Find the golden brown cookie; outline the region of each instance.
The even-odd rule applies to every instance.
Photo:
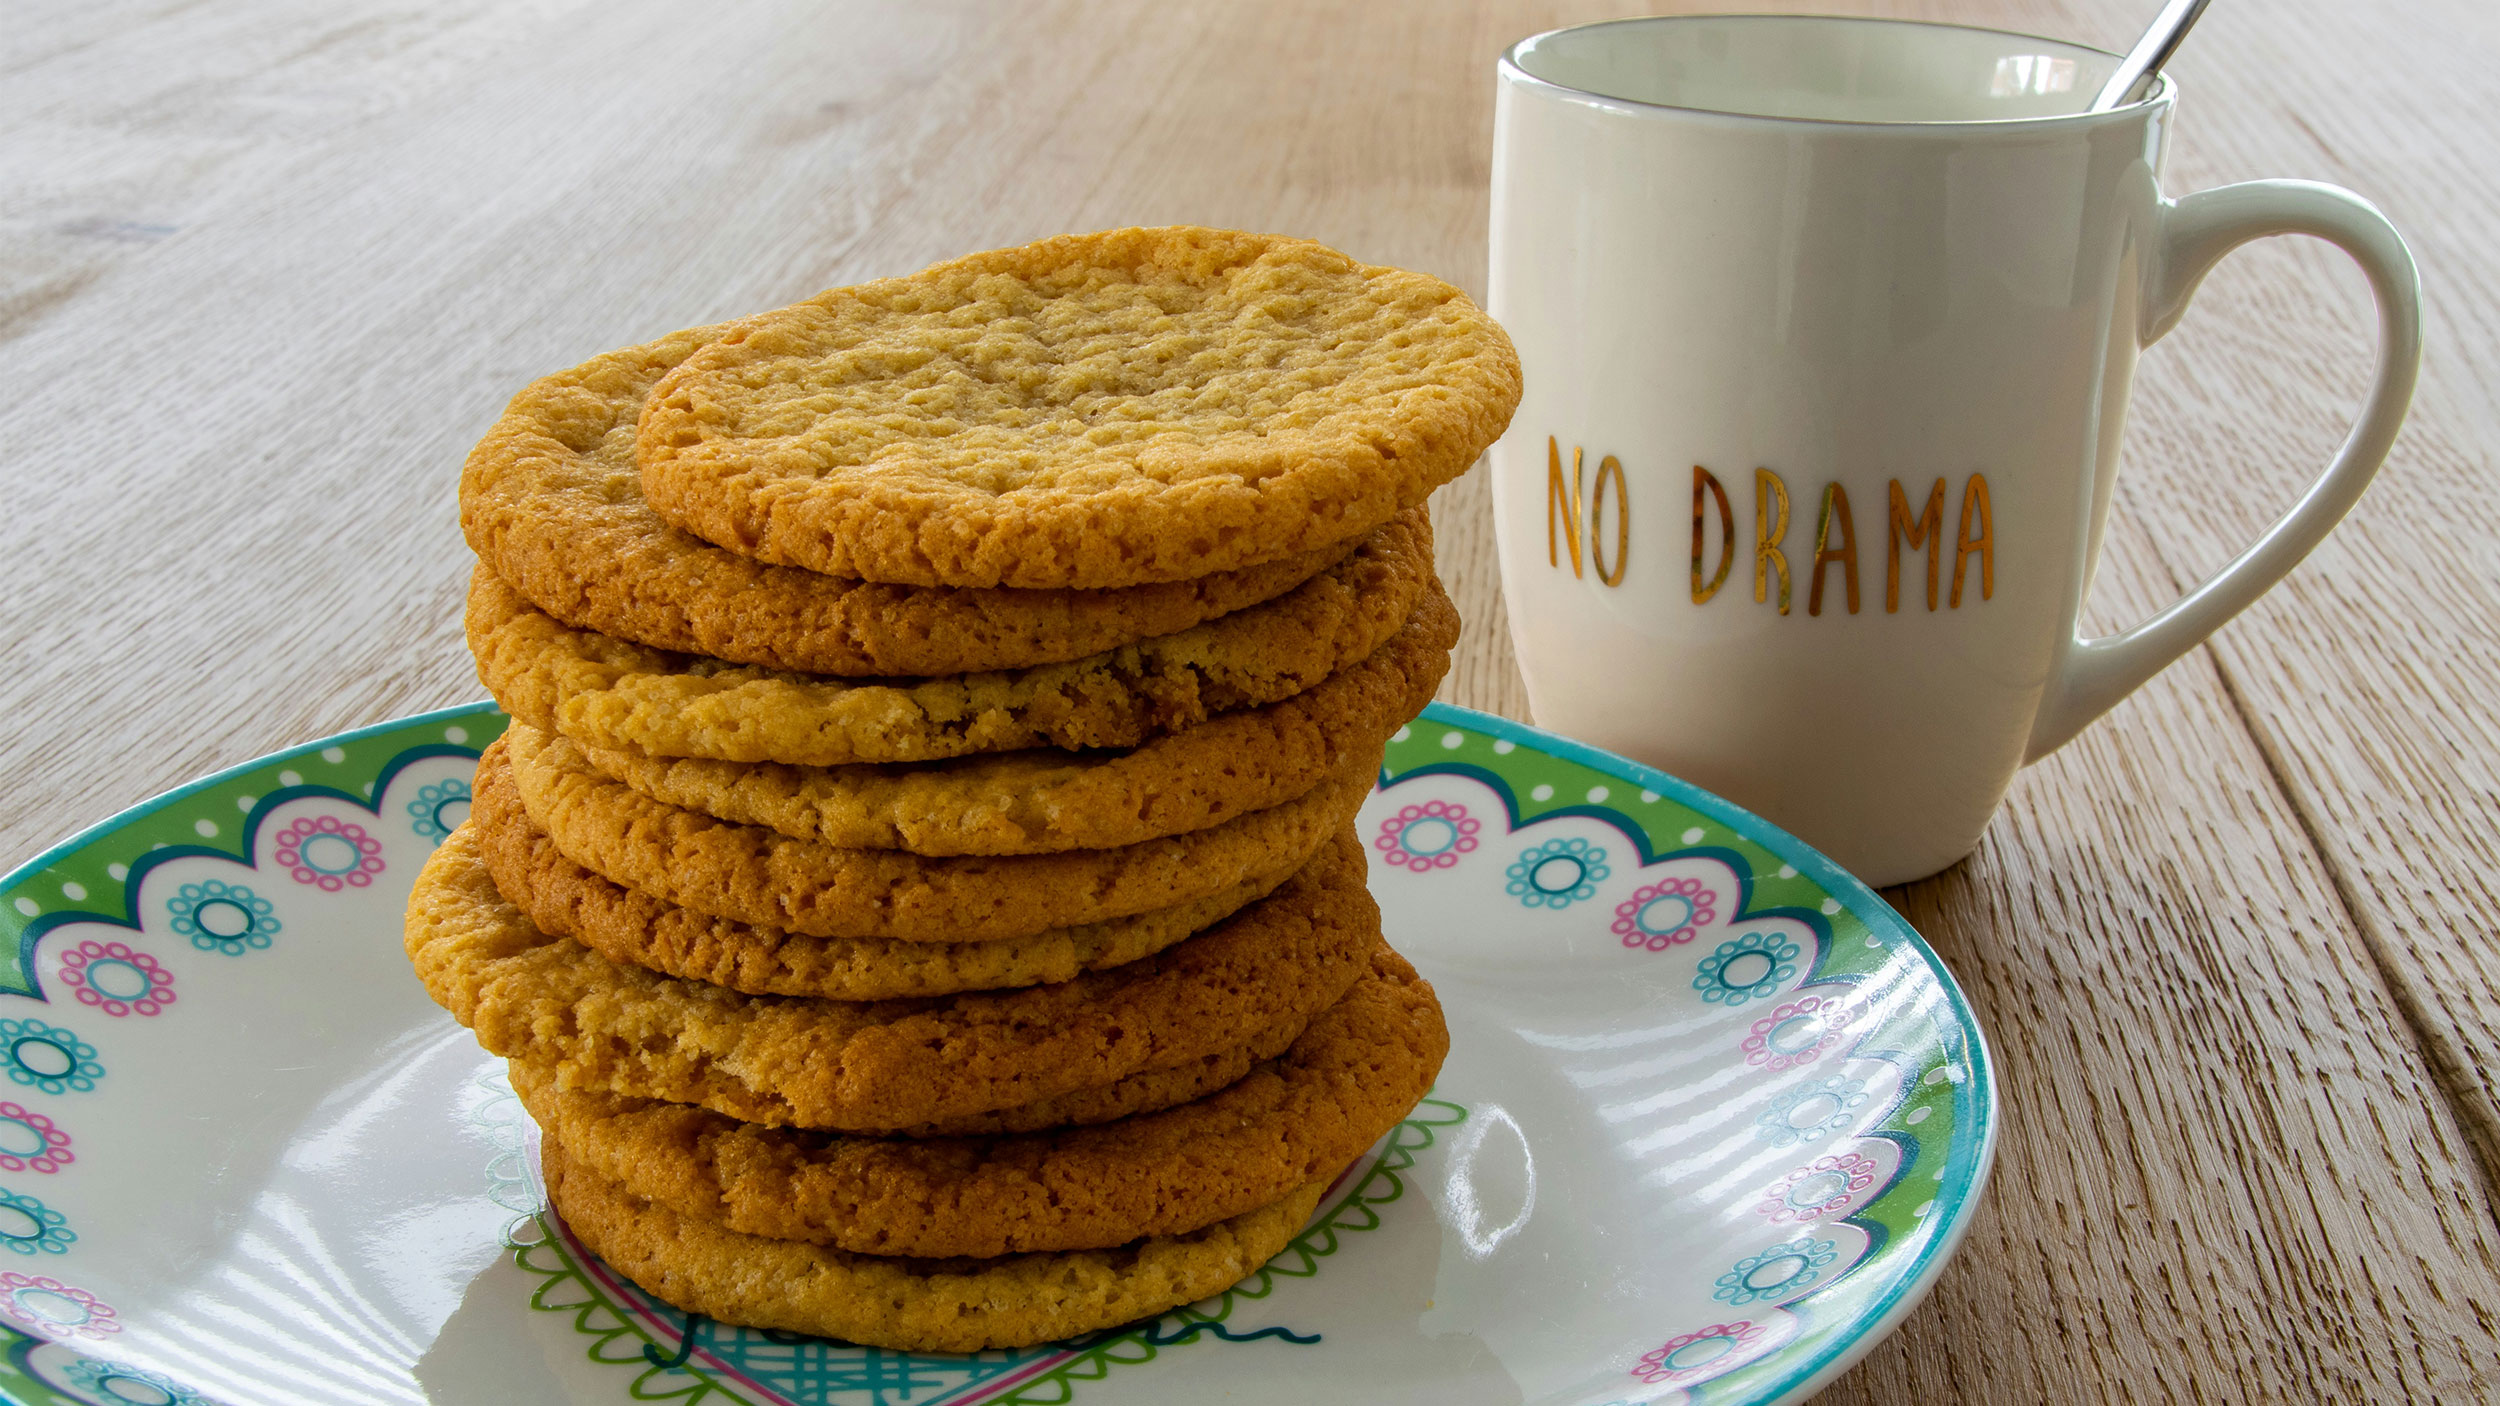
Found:
[[[1121,1247],[977,1260],[884,1258],[734,1232],[642,1200],[567,1158],[551,1139],[542,1147],[542,1166],[552,1206],[579,1240],[610,1266],[665,1302],[725,1323],[797,1332],[901,1351],[953,1353],[1028,1346],[1134,1322],[1216,1294],[1240,1281],[1287,1246],[1317,1208],[1328,1181],[1319,1178],[1267,1206],[1182,1236],[1151,1238]]]
[[[1372,786],[1379,758],[1370,755],[1296,799],[1201,830],[1116,848],[1015,856],[927,857],[900,851],[841,848],[715,818],[651,799],[593,770],[576,747],[516,720],[494,746],[509,754],[524,808],[565,856],[611,881],[709,916],[823,937],[876,937],[935,942],[993,941],[1104,921],[1198,901],[1313,853],[1348,824]]]
[[[741,1233],[825,1244],[867,1255],[980,1256],[1116,1246],[1145,1236],[1182,1234],[1255,1208],[1344,1166],[1397,1124],[1429,1088],[1447,1050],[1447,1032],[1430,986],[1384,945],[1374,950],[1369,974],[1318,1017],[1288,1052],[1209,1098],[1112,1123],[1003,1138],[900,1139],[851,1137],[756,1127],[696,1107],[556,1089],[546,1072],[515,1062],[511,1076],[525,1106],[571,1158],[640,1198]]]
[[[1429,522],[1420,508],[1373,532],[1356,553],[1278,599],[1193,628],[1072,661],[1018,671],[868,683],[797,676],[649,649],[598,632],[568,628],[482,566],[473,575],[465,625],[481,679],[509,713],[587,743],[659,756],[818,765],[929,760],[1042,746],[1126,748],[1218,715],[1291,697],[1368,654],[1403,628],[1424,596],[1437,593]]]
[[[969,1137],[994,1138],[1049,1130],[1092,1126],[1156,1112],[1200,1100],[1226,1088],[1290,1048],[1305,1030],[1308,1021],[1296,1015],[1261,1031],[1247,1043],[1173,1067],[1140,1072],[1099,1088],[1079,1090],[992,1112],[943,1119],[886,1130],[880,1136],[910,1139]],[[506,1062],[516,1069],[528,1064],[542,1083],[561,1089],[565,1087],[561,1067],[515,1058]]]
[[[820,768],[652,757],[580,743],[578,748],[593,769],[653,799],[726,820],[846,848],[898,849],[929,856],[1031,854],[1116,847],[1201,829],[1288,801],[1378,754],[1391,734],[1421,711],[1445,674],[1459,619],[1436,585],[1407,628],[1369,656],[1281,703],[1218,717],[1122,753],[1076,753],[1039,749],[938,763]]]
[[[927,586],[1113,588],[1182,580],[1304,553],[1370,530],[1464,471],[1503,430],[1520,396],[1519,367],[1506,335],[1458,289],[1426,275],[1366,265],[1307,240],[1187,227],[1076,234],[938,264],[917,274],[844,288],[728,326],[657,383],[643,412],[636,450],[646,501],[667,522],[756,559],[864,579]]]
[[[1097,1124],[1157,1111],[1203,1098],[1236,1082],[1261,1063],[1280,1055],[1298,1039],[1308,1021],[1297,1014],[1262,1031],[1245,1044],[1213,1053],[1183,1065],[1132,1074],[1112,1084],[1056,1096],[989,1113],[949,1118],[888,1130],[890,1136],[909,1138],[954,1137],[991,1137]]]
[[[563,622],[653,647],[778,669],[850,676],[935,675],[1026,667],[1082,657],[1144,638],[1172,633],[1282,594],[1352,550],[1351,539],[1255,567],[1117,591],[954,590],[880,585],[759,563],[671,528],[643,504],[633,452],[637,420],[651,387],[662,375],[727,328],[705,326],[604,356],[524,388],[469,457],[460,488],[462,524],[471,548],[522,595]]]
[[[408,912],[406,950],[431,995],[473,1030],[488,1052],[553,1064],[563,1085],[701,1105],[753,1123],[879,1132],[1009,1109],[1234,1050],[1288,1019],[1309,1017],[1333,1003],[1362,975],[1380,932],[1359,846],[1348,833],[1268,899],[1160,954],[1058,984],[1003,992],[872,1002],[751,996],[610,961],[571,940],[542,933],[498,891],[478,851],[473,825],[461,827],[419,874]]]
[[[754,994],[872,1000],[1046,984],[1131,961],[1164,949],[1265,896],[1302,865],[1298,857],[1206,898],[1125,918],[993,942],[943,943],[813,937],[696,914],[608,881],[566,859],[527,817],[515,792],[507,759],[499,752],[479,768],[471,823],[497,887],[542,931],[572,937],[610,959]]]

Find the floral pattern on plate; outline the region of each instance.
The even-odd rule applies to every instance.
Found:
[[[1530,1005],[1550,1012],[1520,1035],[1558,1060],[1640,1168],[1639,1185],[1680,1208],[1726,1207],[1697,1217],[1689,1246],[1658,1245],[1643,1274],[1617,1288],[1648,1300],[1624,1321],[1615,1400],[1637,1402],[1785,1400],[1836,1372],[1856,1346],[1844,1328],[1853,1313],[1917,1291],[1902,1273],[1949,1250],[1960,1225],[1936,1220],[1939,1184],[1967,1191],[1985,1167],[1985,1124],[1964,1071],[1976,1043],[1938,1013],[1933,958],[1874,896],[1779,832],[1675,781],[1585,748],[1454,711],[1428,715],[1394,739],[1363,825],[1392,814],[1464,814],[1479,821],[1477,849],[1430,866],[1374,863],[1372,884],[1403,950],[1431,944],[1456,970],[1532,986],[1521,954],[1544,951],[1559,971],[1613,970],[1640,998],[1648,1018],[1631,1026],[1578,1027],[1569,989]],[[1603,1223],[1617,1217],[1594,1203],[1582,1212]]]
[[[406,887],[382,882],[396,870],[377,820],[393,813],[459,816],[478,749],[501,722],[410,723],[281,754],[140,808],[10,877],[0,931],[0,1033],[0,1178],[0,1307],[0,1399],[38,1405],[141,1402],[217,1406],[176,1372],[124,1359],[151,1325],[131,1312],[131,1267],[102,1263],[128,1217],[70,1213],[151,1168],[128,1161],[133,1139],[171,1125],[164,1112],[137,1113],[171,1070],[216,1057],[213,1044],[239,1015],[234,994],[269,980],[262,963],[286,960],[297,938],[371,931],[371,915],[404,905]],[[398,860],[407,871],[442,837],[417,824]]]
[[[1484,716],[1436,707],[1393,742],[1360,825],[1389,936],[1440,988],[1454,1036],[1440,1091],[1340,1186],[1292,1249],[1233,1292],[1144,1326],[1022,1353],[932,1359],[724,1328],[670,1310],[612,1274],[545,1213],[506,1092],[479,1086],[492,1063],[422,995],[398,950],[399,913],[417,868],[467,812],[473,758],[505,720],[484,706],[415,718],[273,755],[135,808],[0,879],[0,1296],[0,1398],[27,1405],[333,1403],[341,1379],[411,1402],[479,1362],[539,1363],[564,1385],[511,1388],[533,1399],[826,1406],[1107,1405],[1211,1395],[1325,1406],[1356,1380],[1426,1382],[1550,1403],[1795,1402],[1848,1365],[1935,1279],[1983,1184],[1994,1128],[1985,1048],[1942,967],[1882,902],[1791,839],[1661,774]],[[1594,1257],[1618,1291],[1591,1296],[1537,1274]],[[1427,1349],[1459,1338],[1480,1344],[1462,1366]]]

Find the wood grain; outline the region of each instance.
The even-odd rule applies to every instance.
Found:
[[[28,17],[0,53],[0,362],[6,587],[0,863],[195,774],[329,732],[478,695],[454,625],[464,559],[450,500],[460,456],[514,388],[603,349],[960,252],[1069,229],[1181,220],[1293,231],[1482,290],[1493,54],[1527,32],[1615,12],[1601,3],[755,4],[693,13],[655,3],[254,4],[58,7]],[[2175,68],[2187,93],[2171,188],[2270,174],[2334,179],[2377,197],[2417,243],[2434,307],[2432,354],[2412,427],[2350,525],[2251,614],[2022,780],[1972,862],[1893,896],[1964,980],[2003,1064],[2008,1121],[1994,1189],[1968,1244],[1929,1304],[1827,1395],[1831,1401],[2484,1400],[2500,1390],[2500,1111],[2495,813],[2500,813],[2500,535],[2489,508],[2500,425],[2500,197],[2489,171],[2500,16],[2477,0],[2217,6]],[[2326,251],[2285,244],[2238,255],[2145,368],[2094,618],[2123,625],[2229,557],[2322,463],[2363,383],[2368,330],[2358,282]],[[1470,623],[1444,697],[1521,717],[1480,472],[1437,503],[1444,572]],[[1929,0],[1836,8],[1994,24],[2121,46],[2151,7],[2110,0]]]
[[[2172,183],[2187,188],[2264,175],[2298,175],[2350,185],[2377,200],[2413,243],[2432,310],[2423,386],[2405,433],[2368,497],[2310,562],[2212,646],[2222,682],[2349,908],[2477,1148],[2488,1186],[2500,1158],[2500,967],[2481,938],[2500,930],[2500,712],[2500,523],[2491,510],[2500,415],[2489,389],[2500,372],[2500,264],[2492,259],[2500,183],[2460,178],[2459,153],[2500,133],[2500,97],[2484,69],[2500,45],[2500,10],[2458,5],[2389,25],[2401,10],[2371,6],[2312,27],[2233,17],[2215,54],[2187,73],[2195,118],[2212,109],[2251,113],[2176,152]],[[2155,539],[2165,576],[2182,589],[2217,566],[2303,489],[2340,437],[2365,385],[2372,324],[2366,289],[2340,254],[2318,245],[2276,240],[2227,263],[2141,383],[2137,474],[2121,487]],[[2403,74],[2402,82],[2372,82],[2354,103],[2338,73]]]

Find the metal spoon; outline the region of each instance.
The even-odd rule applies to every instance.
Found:
[[[2086,111],[2107,111],[2138,99],[2165,64],[2206,7],[2209,0],[2170,0],[2092,101]]]

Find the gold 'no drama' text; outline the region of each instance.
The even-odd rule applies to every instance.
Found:
[[[1632,548],[1628,481],[1618,457],[1600,458],[1593,483],[1588,480],[1583,450],[1575,446],[1566,477],[1559,442],[1549,436],[1547,498],[1549,564],[1559,570],[1566,554],[1575,579],[1592,573],[1606,587],[1622,584]],[[1902,551],[1925,552],[1924,604],[1928,611],[1938,610],[1947,480],[1934,479],[1916,513],[1900,479],[1888,483],[1884,609],[1890,614],[1900,610]],[[1732,502],[1721,480],[1703,465],[1693,466],[1690,594],[1694,604],[1707,604],[1719,594],[1734,565],[1738,542]],[[1858,550],[1851,503],[1844,484],[1826,483],[1817,512],[1807,594],[1807,615],[1821,615],[1828,574],[1837,577],[1846,613],[1857,614],[1861,607]],[[1787,616],[1792,608],[1792,573],[1785,545],[1792,505],[1785,480],[1768,467],[1754,470],[1753,598]],[[1977,600],[1992,600],[1994,584],[1992,505],[1984,473],[1972,473],[1962,487],[1949,591],[1943,592],[1945,608],[1958,609],[1964,604],[1966,581],[1975,576]],[[1714,518],[1718,549],[1715,567],[1706,568]]]

